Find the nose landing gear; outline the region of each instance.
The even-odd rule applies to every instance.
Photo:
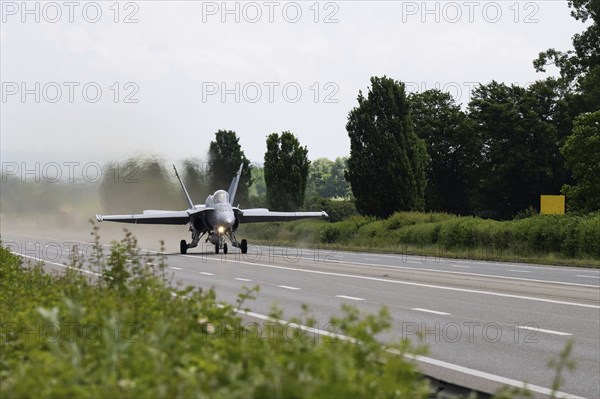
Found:
[[[224,234],[220,234],[219,233],[218,238],[216,243],[214,243],[215,247],[215,254],[219,254],[220,250],[221,249],[222,249],[224,254],[227,254],[228,252],[228,248],[227,243],[224,242],[224,238],[225,236]]]

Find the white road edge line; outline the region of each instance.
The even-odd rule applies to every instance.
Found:
[[[424,312],[436,314],[441,315],[450,315],[450,313],[437,311],[433,310],[426,309],[422,308],[411,308],[411,310]]]
[[[38,262],[48,263],[54,265],[61,267],[70,269],[75,270],[80,272],[97,276],[102,276],[102,274],[93,272],[88,270],[78,268],[46,260],[41,259],[31,256],[18,253],[19,252],[9,251],[12,253],[16,255],[34,260]]]
[[[543,329],[530,326],[518,326],[519,329],[529,330],[537,332],[541,332],[545,333],[558,335],[563,336],[570,336],[574,334],[557,331]]]
[[[278,287],[290,290],[299,290],[301,289],[297,287],[293,287],[284,285],[278,285]]]
[[[183,269],[178,267],[170,266],[171,269],[178,270],[183,270]]]
[[[596,276],[584,275],[576,275],[576,277],[587,278],[592,278],[596,279],[600,278],[600,276]]]
[[[571,302],[532,297],[477,290],[442,286],[437,285],[395,280],[391,280],[383,278],[372,277],[353,275],[341,273],[327,272],[322,271],[301,269],[288,267],[241,261],[238,263],[262,267],[316,274],[351,278],[390,283],[394,284],[407,285],[430,288],[461,292],[465,292],[502,297],[528,300],[542,302],[574,306],[596,309],[600,309],[600,305],[595,305]]]
[[[214,275],[213,273],[205,272],[199,272],[199,274],[210,276],[214,276]]]
[[[249,282],[253,281],[251,279],[241,278],[235,278],[233,279],[240,281]]]
[[[513,272],[526,273],[530,273],[530,271],[520,270],[513,269],[510,269],[506,271]]]
[[[503,384],[520,388],[525,387],[533,392],[545,395],[550,396],[553,392],[552,389],[532,384],[528,384],[524,382],[469,368],[455,364],[419,355],[404,354],[404,356],[410,359],[448,369]],[[294,323],[290,323],[284,320],[274,318],[254,312],[241,310],[237,309],[236,312],[251,317],[277,323],[313,333],[336,338],[354,343],[361,344],[357,339],[340,334],[334,333],[316,328]],[[558,391],[553,393],[559,398],[584,399],[586,398]],[[399,351],[392,349],[388,349],[389,354],[402,355]]]
[[[366,299],[363,298],[355,297],[343,295],[335,295],[336,297],[346,299],[358,301],[362,301]]]

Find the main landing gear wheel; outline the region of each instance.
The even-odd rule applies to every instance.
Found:
[[[186,254],[188,247],[188,246],[185,240],[181,240],[180,243],[180,253],[182,254]]]
[[[245,239],[243,239],[240,246],[242,254],[246,254],[247,252],[247,240]]]
[[[224,243],[223,246],[223,253],[226,254],[228,253],[228,248],[227,243]]]

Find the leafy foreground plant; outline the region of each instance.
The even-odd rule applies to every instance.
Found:
[[[394,397],[427,398],[431,392],[429,385],[417,372],[415,366],[402,357],[390,354],[374,336],[389,327],[391,320],[387,311],[364,317],[354,309],[345,309],[345,316],[331,321],[346,335],[358,338],[362,344],[306,333],[286,325],[274,323],[244,323],[231,305],[217,303],[214,292],[192,288],[174,289],[165,272],[164,259],[141,256],[135,238],[128,234],[122,241],[113,243],[110,253],[104,261],[98,244],[92,267],[97,275],[91,278],[73,269],[58,275],[46,274],[40,265],[26,266],[6,249],[1,248],[0,287],[2,333],[0,345],[0,397],[227,397]],[[401,353],[414,352],[407,341],[393,347]],[[238,309],[251,297],[254,289],[240,295]],[[315,321],[308,318],[295,321],[306,325]],[[75,259],[73,267],[81,267],[83,263]]]

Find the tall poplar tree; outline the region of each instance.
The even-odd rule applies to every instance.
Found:
[[[307,157],[308,151],[306,147],[302,147],[295,135],[288,131],[284,131],[281,135],[274,133],[270,134],[266,139],[267,149],[264,159],[264,177],[266,185],[267,202],[272,209],[285,211],[299,208],[303,205],[307,179],[310,162]]]

